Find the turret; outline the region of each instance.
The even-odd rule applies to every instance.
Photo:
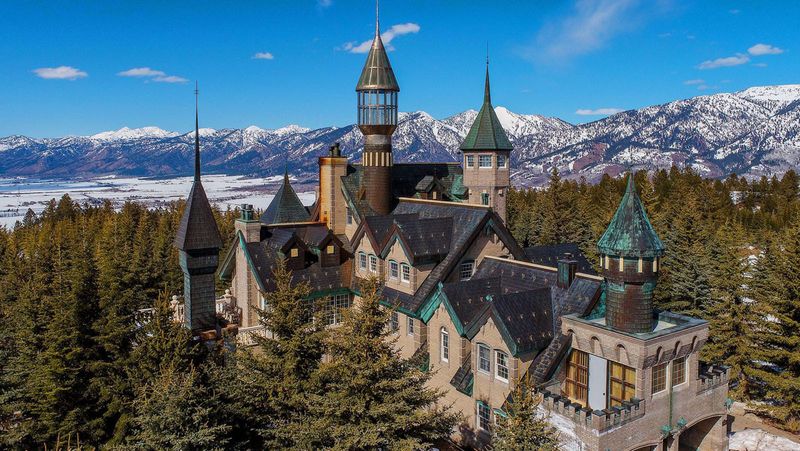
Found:
[[[379,22],[376,18],[375,36],[356,88],[358,109],[357,123],[365,138],[362,160],[363,172],[362,184],[368,204],[376,214],[389,214],[392,205],[391,170],[393,163],[391,137],[397,126],[398,114],[397,100],[399,88],[380,35]]]
[[[611,328],[630,333],[644,333],[652,331],[655,325],[653,294],[656,287],[660,258],[664,253],[664,247],[651,224],[639,197],[631,174],[628,180],[626,191],[617,210],[608,227],[597,244],[601,260],[602,272],[606,282],[606,324]]]
[[[196,123],[194,157],[194,179],[174,243],[175,247],[179,250],[180,264],[184,277],[185,325],[196,333],[216,329],[216,312],[215,273],[218,266],[219,251],[222,246],[221,238],[208,200],[201,182],[200,161],[199,124],[197,105],[197,90],[196,93]]]
[[[473,204],[488,205],[505,221],[506,217],[506,199],[507,191],[510,185],[510,154],[513,148],[495,112],[491,102],[488,61],[487,56],[484,98],[482,106],[466,137],[460,147],[464,158],[463,163],[464,185],[469,189],[468,202]]]

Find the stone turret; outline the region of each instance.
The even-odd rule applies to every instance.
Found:
[[[664,247],[651,224],[636,190],[632,175],[630,175],[625,193],[617,210],[608,227],[596,245],[601,256],[602,273],[606,281],[606,324],[615,329],[630,333],[643,333],[652,331],[656,323],[654,313],[653,296],[657,281],[660,257],[664,254]]]

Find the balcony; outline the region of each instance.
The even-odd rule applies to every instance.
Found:
[[[228,289],[224,295],[216,299],[215,304],[215,308],[217,316],[229,324],[239,324],[241,319],[241,308],[237,307],[235,300]],[[173,295],[170,303],[173,313],[173,321],[183,324],[185,321],[185,305],[181,296]],[[152,319],[155,309],[153,308],[140,309],[134,314],[137,325],[142,326]]]
[[[626,424],[645,416],[645,401],[634,398],[629,401],[623,402],[623,405],[601,410],[593,410],[571,401],[566,397],[543,390],[542,405],[547,411],[558,414],[585,428],[595,431],[599,434]]]

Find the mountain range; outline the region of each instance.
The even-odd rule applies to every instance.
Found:
[[[616,175],[631,166],[635,169],[669,168],[672,164],[691,167],[708,177],[723,177],[731,173],[754,177],[781,173],[800,164],[800,85],[777,85],[751,88],[737,92],[700,96],[618,113],[593,122],[575,125],[553,117],[518,114],[499,106],[495,110],[515,149],[512,155],[514,184],[537,185],[545,183],[550,169],[555,166],[564,177],[597,180],[605,173]],[[0,138],[0,177],[81,178],[109,175],[172,176],[192,174],[194,132],[180,133],[165,131],[155,126],[135,129],[124,128],[94,135],[56,138],[34,138],[16,135]],[[311,129],[291,125],[283,128],[268,130],[253,126],[242,129],[200,129],[204,172],[266,176],[280,173],[286,168],[299,176],[316,177],[318,156],[325,154],[329,146],[337,142],[353,162],[360,159],[363,138],[356,125]],[[401,113],[393,141],[396,162],[459,161],[458,147],[477,114],[473,109],[440,120],[424,112]]]

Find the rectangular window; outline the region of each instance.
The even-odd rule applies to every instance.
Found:
[[[565,383],[565,394],[571,400],[584,406],[588,406],[588,368],[589,360],[588,353],[577,350],[573,350],[570,355],[567,364],[567,375]]]
[[[441,360],[445,362],[449,362],[449,335],[447,331],[443,329],[441,332]]]
[[[653,273],[657,273],[658,271],[658,257],[654,258],[652,265],[652,271]]]
[[[489,406],[482,402],[477,402],[477,427],[482,430],[489,431],[491,426],[491,412]]]
[[[399,329],[399,316],[398,312],[394,311],[393,311],[391,315],[390,322],[391,332],[396,333]]]
[[[489,193],[484,193],[486,192],[482,193],[481,194],[481,204],[485,206],[488,206],[490,202],[490,197]]]
[[[509,376],[508,355],[502,352],[498,351],[496,353],[496,376],[500,381],[508,382]]]
[[[401,265],[401,281],[405,283],[409,283],[410,281],[410,266],[405,264]]]
[[[623,272],[624,270],[624,259],[623,257],[619,257],[619,272]]]
[[[353,224],[353,217],[351,209],[348,207],[346,207],[346,224],[350,225]]]
[[[683,357],[673,360],[672,365],[672,370],[671,374],[672,384],[673,387],[682,384],[686,381],[686,357]]]
[[[325,320],[327,325],[334,325],[339,324],[342,320],[342,311],[350,307],[350,298],[349,294],[338,294],[326,298],[325,312]]]
[[[360,251],[359,256],[359,268],[362,270],[366,270],[367,266],[367,257],[365,253]]]
[[[468,167],[474,167],[474,156],[472,155],[467,155],[465,158],[467,168]]]
[[[299,249],[295,248],[292,248],[290,251],[290,256],[293,257],[298,257],[299,255]]]
[[[497,155],[497,164],[498,168],[505,168],[507,164],[507,161],[506,156],[502,155]]]
[[[407,334],[410,335],[414,335],[414,322],[413,318],[409,317],[407,317]]]
[[[480,371],[490,374],[491,372],[490,350],[487,346],[478,344],[478,367]]]
[[[369,258],[370,272],[375,273],[377,273],[377,257],[374,255],[370,255]]]
[[[621,405],[623,401],[628,401],[635,396],[635,369],[618,363],[609,361],[609,384],[610,388],[609,407]]]
[[[470,279],[473,275],[474,271],[474,261],[470,260],[469,261],[465,261],[461,263],[459,271],[459,276],[461,281],[465,281]]]
[[[395,261],[390,261],[389,264],[389,275],[391,279],[398,279],[399,275],[399,264]]]
[[[482,168],[491,168],[492,166],[492,156],[490,155],[480,155],[479,158],[479,167]]]
[[[643,259],[640,257],[638,260],[638,265],[637,269],[638,273],[642,273],[643,271]]]
[[[662,391],[666,389],[666,385],[667,363],[663,363],[652,368],[652,386],[651,393],[654,394]]]
[[[330,255],[335,253],[335,247],[332,245],[328,245],[326,248],[326,253]]]

